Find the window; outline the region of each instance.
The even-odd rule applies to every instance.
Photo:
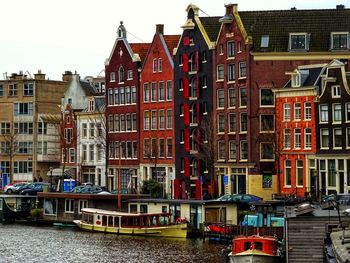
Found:
[[[283,120],[286,121],[290,121],[290,104],[288,103],[284,103],[283,106]]]
[[[261,42],[260,47],[263,48],[268,48],[269,46],[269,35],[262,35],[261,38]]]
[[[320,122],[325,123],[329,122],[328,121],[328,105],[320,105]]]
[[[172,158],[172,138],[167,138],[167,158]]]
[[[202,53],[202,61],[204,64],[207,60],[207,55],[205,49]]]
[[[239,78],[245,78],[246,76],[246,63],[244,62],[240,62],[239,65]]]
[[[69,151],[69,161],[70,163],[74,163],[75,161],[75,149],[74,148],[70,148]]]
[[[164,110],[159,110],[159,125],[158,123],[159,129],[165,129],[165,117]]]
[[[299,121],[301,118],[301,104],[299,103],[294,103],[294,119],[295,121]]]
[[[350,122],[350,103],[346,103],[345,106],[346,110],[345,108],[346,112],[345,111],[346,118],[346,122]]]
[[[227,44],[227,57],[230,58],[234,57],[235,53],[234,46],[234,42],[232,41],[228,41]]]
[[[130,92],[130,87],[126,87],[125,90],[125,103],[127,104],[131,104],[131,92],[130,94],[131,90]]]
[[[218,113],[217,117],[218,133],[224,133],[225,131],[225,118],[224,113]]]
[[[166,95],[167,101],[171,101],[173,96],[172,81],[167,81],[166,84]]]
[[[113,115],[112,114],[108,116],[108,131],[111,132],[113,131]]]
[[[47,215],[56,215],[57,213],[57,199],[49,198],[45,198],[44,201],[44,214]]]
[[[272,160],[274,159],[273,144],[269,142],[264,142],[260,143],[260,159],[263,160]]]
[[[8,96],[10,97],[11,96],[16,96],[18,95],[18,91],[17,84],[9,84]]]
[[[230,140],[229,143],[229,160],[236,160],[237,156],[235,155],[237,154],[236,151],[236,142],[234,140]]]
[[[240,116],[240,132],[247,132],[247,113],[243,112],[245,113],[241,113]]]
[[[305,139],[304,144],[304,148],[307,149],[311,149],[312,145],[312,136],[311,129],[309,128],[305,128],[304,133]]]
[[[119,133],[120,129],[120,125],[119,116],[120,115],[116,114],[114,116],[114,131],[118,131]]]
[[[228,91],[228,107],[230,108],[235,107],[235,100],[236,98],[235,93],[235,89],[231,88],[229,88]]]
[[[144,123],[143,127],[144,125],[144,130],[149,130],[150,119],[149,112],[150,111],[144,111]]]
[[[143,158],[149,158],[150,156],[150,139],[146,138],[144,139],[143,148]]]
[[[151,112],[151,129],[153,130],[157,129],[157,111],[153,110]]]
[[[37,154],[38,153],[40,155],[47,155],[47,147],[48,143],[45,141],[43,142],[38,142]]]
[[[157,100],[157,93],[156,95],[157,91],[157,86],[156,88],[157,84],[154,82],[152,82],[151,85],[151,100],[152,102],[156,102]]]
[[[90,136],[88,137],[93,138],[95,137],[95,124],[94,123],[90,123],[90,135],[89,133]]]
[[[114,105],[119,105],[119,100],[120,102],[119,97],[119,90],[120,89],[116,88],[114,90]]]
[[[290,129],[284,129],[284,137],[283,144],[285,149],[290,149],[291,145],[291,141],[290,138],[291,134],[290,133]]]
[[[217,92],[217,108],[224,108],[224,89],[218,89]]]
[[[120,93],[119,100],[120,105],[124,105],[125,103],[125,96],[124,87],[120,87],[119,92]]]
[[[162,81],[158,83],[158,91],[159,101],[163,101],[165,100],[165,96],[164,81],[163,83]]]
[[[196,78],[193,78],[191,81],[190,92],[189,97],[192,98],[197,98],[197,94],[196,83]]]
[[[225,160],[225,141],[223,140],[219,140],[218,143],[218,160]]]
[[[228,64],[228,75],[227,73],[228,78],[227,81],[234,81],[235,79],[235,64]]]
[[[274,115],[272,114],[270,115],[260,115],[260,132],[273,132],[274,130]]]
[[[172,110],[169,110],[168,108],[167,113],[167,121],[166,119],[167,125],[167,129],[172,129]]]
[[[350,148],[350,128],[346,128],[346,148]]]
[[[202,87],[203,89],[207,88],[207,76],[203,76],[202,79]]]
[[[151,141],[151,157],[154,158],[156,157],[157,153],[157,140],[156,138],[152,138]]]
[[[247,105],[247,92],[246,87],[242,87],[239,89],[240,93],[240,107],[246,107]]]
[[[74,213],[74,199],[65,199],[65,212],[68,213]]]
[[[297,186],[303,186],[303,161],[301,160],[296,160],[296,182]]]
[[[82,161],[85,162],[87,161],[87,145],[83,144],[82,147]]]
[[[33,143],[31,142],[18,142],[17,146],[16,153],[21,154],[32,154],[33,147]]]
[[[108,105],[113,105],[114,104],[113,95],[113,89],[109,89],[108,94]]]
[[[133,86],[131,88],[131,102],[132,104],[136,104],[136,88],[137,87]]]
[[[157,70],[157,59],[153,59],[152,66],[152,71],[154,74]]]
[[[298,129],[294,129],[294,148],[296,149],[300,149],[301,147],[301,129],[297,128]]]
[[[110,82],[114,82],[115,80],[115,72],[111,72],[110,75]]]
[[[73,129],[71,128],[65,128],[64,131],[64,138],[65,138],[67,143],[70,143],[72,141],[73,137]]]
[[[9,122],[3,122],[1,123],[0,124],[0,133],[1,135],[5,135],[10,134],[10,128],[11,126]]]
[[[291,164],[291,160],[285,160],[285,173],[284,171],[285,177],[284,179],[285,183],[284,181],[285,186],[291,186],[291,168],[292,170]]]
[[[241,140],[240,143],[240,160],[243,161],[247,160],[248,158],[248,144],[246,140]]]
[[[127,78],[128,80],[132,80],[133,78],[133,71],[132,70],[128,70],[127,73]]]
[[[32,83],[24,83],[24,87],[23,94],[25,96],[33,96],[34,92],[34,84]]]
[[[95,104],[94,100],[89,100],[89,111],[92,112],[95,110]]]
[[[298,34],[290,34],[289,45],[289,49],[292,51],[303,51],[308,50],[308,46],[307,35],[306,33],[302,33]]]
[[[132,129],[131,115],[130,114],[126,114],[126,131],[131,131]]]
[[[82,212],[80,211],[84,208],[87,208],[88,206],[88,200],[79,200],[79,205],[78,210],[80,214]]]
[[[311,120],[312,115],[311,108],[311,103],[309,102],[305,102],[304,105],[304,120],[308,120],[307,121]]]
[[[120,66],[118,73],[119,79],[119,83],[123,83],[124,81],[125,76],[124,75],[124,70],[122,66]]]
[[[18,122],[14,123],[14,134],[33,134],[33,123],[21,122]]]
[[[272,90],[270,89],[260,89],[260,105],[263,106],[274,106],[274,95]]]
[[[0,141],[0,154],[9,154],[11,149],[10,150],[11,146],[10,148],[10,142],[6,141],[2,141],[1,143]],[[3,172],[3,169],[2,170]]]
[[[335,160],[328,160],[328,186],[334,186],[332,187],[336,186],[337,182],[337,172],[335,168]]]
[[[33,103],[15,103],[14,106],[14,114],[15,116],[22,115],[33,115]]]
[[[224,80],[224,65],[220,64],[221,65],[217,65],[217,79],[218,81],[223,80]]]
[[[0,97],[3,97],[4,92],[3,87],[2,83],[1,85],[0,83]]]
[[[162,58],[158,58],[158,72],[162,72]]]
[[[47,122],[38,122],[38,134],[47,134]]]
[[[341,91],[340,86],[332,86],[332,98],[340,98],[341,96]]]
[[[341,104],[333,104],[333,123],[340,123],[342,121],[341,114]]]
[[[14,164],[14,173],[32,173],[32,162],[28,161],[15,161]]]
[[[345,50],[349,49],[349,43],[348,45],[349,37],[349,33],[347,32],[345,33],[332,33],[331,36],[332,40],[331,44],[331,48],[334,50]]]
[[[160,138],[159,141],[159,158],[164,158],[165,156],[165,140],[164,138]]]
[[[126,126],[125,123],[125,116],[126,115],[122,114],[120,116],[120,131],[125,131]]]
[[[132,118],[132,131],[137,131],[137,122],[136,113],[133,113],[131,114]]]
[[[301,85],[301,75],[299,71],[298,73],[294,73],[291,78],[291,86],[294,87],[300,87]]]
[[[336,128],[334,129],[333,130],[333,148],[340,149],[342,148],[342,129],[340,128]]]
[[[149,87],[148,83],[144,83],[143,88],[144,86],[143,92],[144,102],[149,102]]]
[[[320,132],[321,136],[321,140],[320,145],[321,145],[321,149],[324,148],[329,148],[329,130],[327,129],[321,129]]]
[[[229,119],[228,117],[229,123],[229,132],[231,133],[235,133],[236,127],[236,120],[235,115],[236,117],[235,113],[229,113],[228,116],[229,114]]]

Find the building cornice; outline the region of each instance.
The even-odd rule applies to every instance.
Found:
[[[251,52],[254,61],[272,61],[270,60],[278,61],[301,60],[322,60],[345,59],[350,59],[350,52],[334,52],[328,51],[330,52]]]

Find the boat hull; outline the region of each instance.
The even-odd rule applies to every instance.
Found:
[[[163,237],[182,238],[186,238],[187,234],[187,224],[185,223],[158,227],[138,228],[129,227],[125,228],[112,227],[104,226],[99,226],[86,223],[79,220],[75,220],[74,223],[79,226],[82,230],[108,233],[121,234],[129,235],[152,236]]]
[[[279,256],[267,255],[234,255],[230,254],[229,256],[230,260],[230,263],[277,263],[281,262],[281,258]]]

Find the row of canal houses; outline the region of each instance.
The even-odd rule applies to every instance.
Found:
[[[213,197],[228,193],[248,193],[271,199],[274,195],[319,196],[323,194],[348,192],[350,180],[350,126],[349,53],[350,10],[339,4],[335,9],[306,10],[239,11],[236,4],[226,5],[224,15],[199,17],[200,8],[192,4],[187,7],[187,16],[182,25],[183,35],[166,35],[162,24],[157,25],[152,43],[128,43],[127,31],[121,21],[117,31],[117,36],[109,57],[105,62],[105,79],[81,80],[78,74],[67,72],[63,75],[64,93],[60,108],[61,116],[42,113],[40,122],[51,127],[60,122],[58,132],[46,132],[60,136],[60,167],[52,162],[42,162],[42,170],[35,163],[28,173],[34,178],[43,171],[44,180],[63,173],[80,181],[104,185],[110,190],[120,188],[127,193],[140,192],[143,181],[153,178],[164,186],[164,196],[179,199],[201,199],[209,194]],[[0,88],[0,97],[6,96],[7,81]],[[15,165],[14,170],[14,181],[19,179]],[[51,107],[57,107],[58,95]],[[32,104],[39,105],[39,101],[35,98]],[[3,168],[8,161],[0,160]],[[0,132],[8,130],[6,125]]]

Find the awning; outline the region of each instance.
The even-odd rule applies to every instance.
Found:
[[[62,176],[62,172],[63,168],[54,168],[52,171],[52,175],[50,169],[47,173],[47,176],[51,177],[51,175],[54,177],[60,177]],[[65,168],[64,173],[64,175],[69,176],[74,176],[75,174],[75,169],[73,168]]]

